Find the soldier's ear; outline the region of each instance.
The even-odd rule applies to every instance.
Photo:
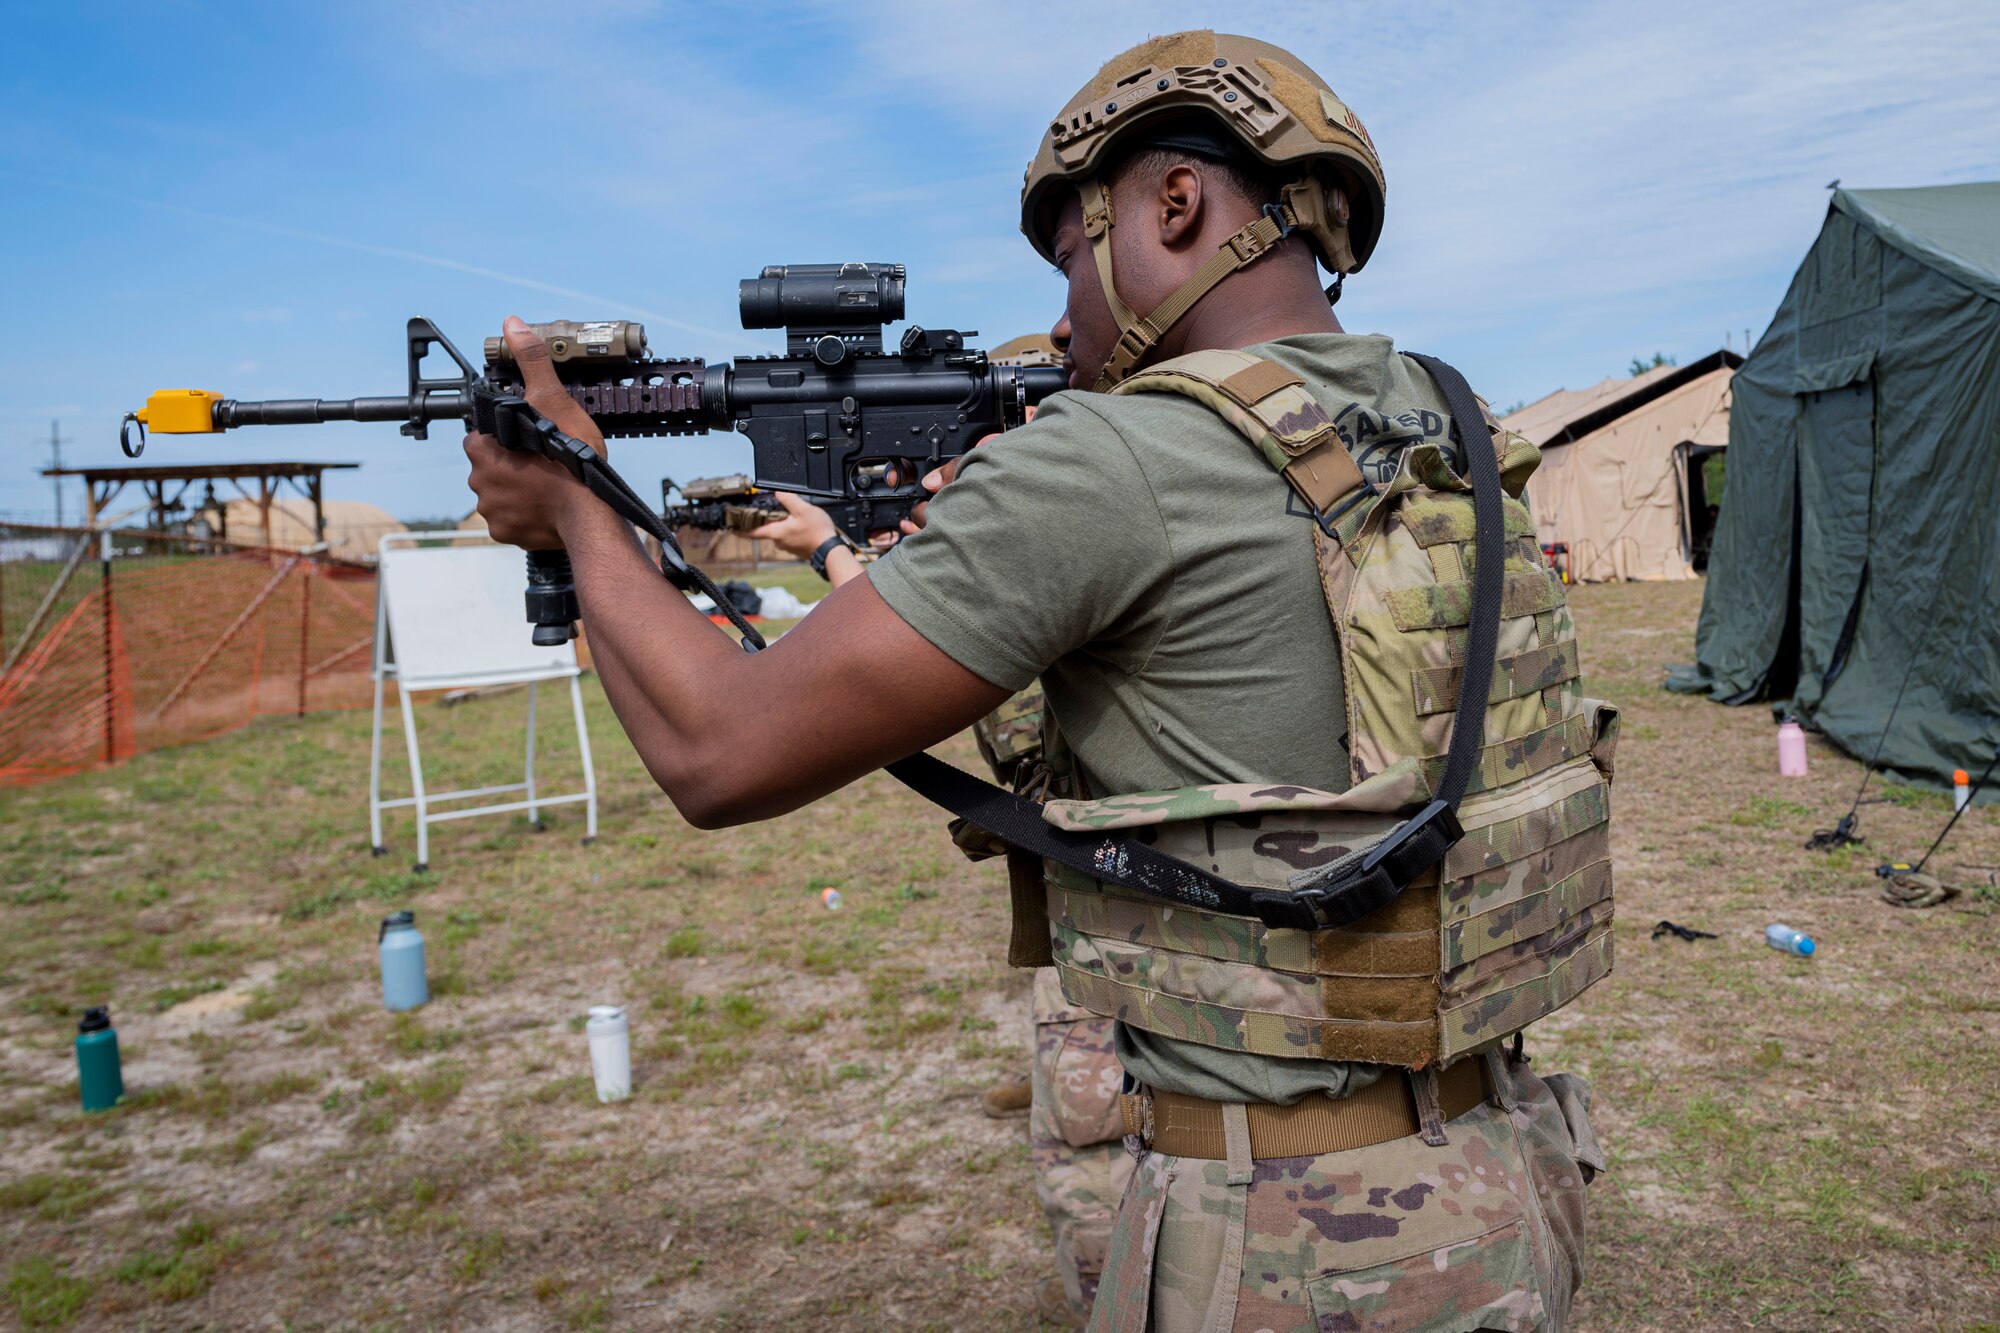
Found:
[[[1156,191],[1155,209],[1159,222],[1159,240],[1170,248],[1177,248],[1198,233],[1206,202],[1206,193],[1201,172],[1191,163],[1178,163],[1161,174]]]

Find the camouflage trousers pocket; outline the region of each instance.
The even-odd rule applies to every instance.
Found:
[[[1046,1113],[1045,1127],[1069,1146],[1078,1149],[1122,1140],[1124,1130],[1118,1095],[1124,1073],[1114,1050],[1114,1020],[1100,1018],[1036,1026],[1035,1094]]]
[[[1589,1114],[1593,1098],[1589,1083],[1578,1074],[1551,1074],[1543,1080],[1555,1100],[1570,1136],[1576,1161],[1584,1168],[1584,1184],[1589,1184],[1594,1177],[1606,1169],[1606,1159]]]
[[[1359,1269],[1327,1273],[1305,1284],[1316,1330],[1325,1333],[1468,1333],[1474,1330],[1507,1330],[1519,1333],[1547,1327],[1532,1243],[1522,1218],[1480,1232],[1481,1221],[1469,1215],[1464,1219],[1471,1234],[1393,1261]]]
[[[1553,1272],[1548,1293],[1552,1313],[1561,1324],[1572,1296],[1584,1281],[1587,1256],[1588,1203],[1586,1186],[1605,1160],[1589,1116],[1590,1092],[1588,1082],[1576,1075],[1552,1074],[1542,1079],[1524,1062],[1507,1070],[1514,1106],[1511,1118],[1520,1141],[1538,1211],[1550,1246]]]

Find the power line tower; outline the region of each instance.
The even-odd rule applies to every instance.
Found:
[[[61,449],[65,443],[75,443],[73,437],[66,439],[60,435],[59,421],[52,420],[48,444],[51,450],[51,467],[59,472],[63,467]],[[64,526],[63,503],[63,477],[57,476],[52,478],[55,494],[55,525],[59,527]]]

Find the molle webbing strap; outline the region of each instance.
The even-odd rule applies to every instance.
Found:
[[[1285,388],[1303,384],[1303,378],[1287,368],[1275,362],[1255,358],[1252,363],[1225,379],[1219,387],[1246,405],[1253,404]]]
[[[1502,703],[1580,678],[1580,661],[1575,639],[1563,639],[1501,659],[1488,698],[1488,703]],[[1419,717],[1450,711],[1457,707],[1463,667],[1455,664],[1414,669],[1411,673],[1414,708]]]

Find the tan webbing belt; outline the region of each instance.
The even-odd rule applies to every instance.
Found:
[[[1372,1146],[1419,1133],[1421,1125],[1408,1077],[1392,1069],[1372,1084],[1342,1099],[1311,1095],[1289,1106],[1250,1104],[1243,1108],[1248,1125],[1250,1156],[1254,1159],[1320,1155]],[[1222,1161],[1230,1158],[1224,1103],[1157,1090],[1121,1095],[1121,1108],[1126,1132],[1144,1138],[1155,1151],[1174,1156]],[[1437,1074],[1444,1120],[1450,1120],[1477,1106],[1489,1093],[1485,1061],[1467,1058]],[[1150,1135],[1147,1131],[1148,1102],[1151,1115]]]

